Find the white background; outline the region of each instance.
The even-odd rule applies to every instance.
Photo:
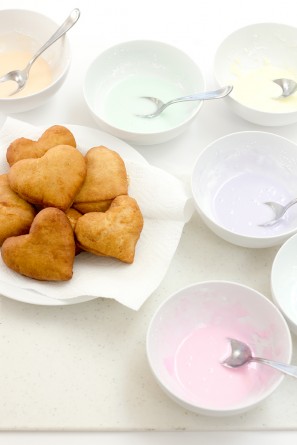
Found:
[[[160,40],[177,46],[186,52],[201,68],[206,80],[206,86],[210,89],[215,86],[212,71],[212,67],[215,51],[222,40],[231,32],[239,27],[258,22],[279,22],[297,26],[296,0],[283,0],[279,2],[268,0],[185,0],[178,2],[166,0],[95,0],[65,0],[57,2],[48,0],[13,0],[7,1],[1,0],[0,5],[2,9],[16,8],[33,9],[48,15],[60,24],[75,6],[81,9],[81,19],[69,33],[73,54],[71,70],[64,86],[51,102],[37,110],[13,116],[36,125],[45,125],[57,122],[91,126],[96,126],[89,114],[82,95],[82,84],[86,68],[96,55],[110,46],[125,40],[140,39],[149,39]],[[101,442],[105,444],[168,444],[172,445],[186,443],[190,445],[198,443],[207,444],[227,443],[272,445],[282,442],[288,444],[296,443],[297,432],[248,432],[234,433],[203,432],[187,433],[111,433],[24,433],[4,432],[0,433],[0,445],[30,444],[93,444]],[[222,102],[213,102],[204,104],[195,124],[183,135],[171,142],[153,147],[136,147],[139,151],[151,163],[178,174],[188,173],[199,149],[218,137],[231,132],[252,129],[261,130],[264,129],[250,124],[231,114]],[[265,129],[289,138],[297,143],[297,124],[288,127]]]

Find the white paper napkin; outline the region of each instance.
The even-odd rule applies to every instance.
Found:
[[[129,178],[129,195],[136,199],[144,216],[144,227],[137,245],[134,263],[129,265],[111,258],[98,257],[85,252],[81,253],[75,258],[73,278],[67,282],[40,282],[20,275],[8,269],[0,258],[0,290],[3,294],[13,298],[11,289],[15,290],[15,296],[23,291],[27,294],[30,290],[36,301],[36,293],[54,299],[73,299],[86,296],[112,298],[135,310],[139,309],[144,302],[158,286],[165,275],[179,242],[184,224],[190,219],[193,209],[192,202],[185,184],[170,174],[145,162],[135,162],[124,158]],[[10,142],[20,136],[36,140],[44,130],[14,119],[8,118],[0,132],[0,174],[9,170],[6,160],[6,151]],[[79,148],[85,153],[90,147]]]

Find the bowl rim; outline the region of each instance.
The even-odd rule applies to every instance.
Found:
[[[217,83],[221,86],[224,84],[219,81],[216,67],[218,54],[222,49],[223,45],[230,39],[236,37],[236,35],[245,30],[250,29],[261,26],[280,26],[284,28],[289,28],[296,31],[296,38],[297,36],[297,27],[292,25],[287,24],[283,22],[277,22],[270,21],[266,22],[255,22],[238,28],[234,30],[224,38],[217,48],[215,52],[214,57],[213,67],[214,77]],[[291,116],[297,113],[297,107],[295,111],[284,111],[280,112],[267,110],[267,111],[260,110],[251,106],[247,105],[233,97],[232,92],[228,95],[227,100],[231,100],[235,103],[245,108],[246,110],[260,114],[264,116]]]
[[[291,237],[296,233],[297,229],[297,222],[295,228],[280,233],[276,235],[264,236],[245,235],[241,233],[235,232],[219,224],[213,217],[213,215],[206,214],[197,201],[196,195],[194,192],[194,183],[195,171],[201,157],[214,145],[218,142],[231,137],[239,136],[249,134],[256,134],[254,135],[260,134],[277,139],[281,141],[285,141],[291,144],[296,146],[297,151],[297,143],[283,136],[270,132],[258,130],[242,130],[244,131],[233,132],[229,133],[218,138],[214,140],[205,146],[198,155],[195,160],[193,164],[194,166],[191,173],[191,181],[190,179],[191,192],[195,203],[199,210],[199,213],[209,220],[216,227],[220,230],[223,231],[231,236],[241,237],[242,239],[254,241],[259,240],[269,240],[274,241],[283,239],[285,237]]]
[[[292,243],[295,243],[297,246],[297,233],[287,239],[277,252],[273,260],[270,276],[270,282],[271,288],[272,298],[274,302],[283,314],[287,319],[289,323],[297,329],[297,313],[294,320],[291,315],[284,307],[283,303],[284,299],[279,297],[279,294],[275,290],[275,283],[274,285],[276,275],[276,271],[278,268],[278,264],[279,259],[283,254],[284,250]]]
[[[151,317],[147,330],[146,337],[146,355],[149,366],[158,384],[171,396],[182,405],[187,406],[189,410],[203,412],[206,414],[222,413],[222,415],[231,415],[246,411],[255,406],[267,398],[276,390],[286,376],[280,372],[279,376],[269,388],[257,396],[256,400],[239,404],[231,408],[215,408],[205,407],[202,405],[195,405],[190,402],[185,400],[173,393],[166,383],[157,374],[153,365],[153,362],[149,348],[149,343],[155,320],[160,313],[169,301],[178,297],[178,295],[192,288],[216,284],[214,285],[220,284],[244,289],[252,292],[269,306],[278,314],[280,323],[282,323],[287,335],[288,359],[287,363],[291,363],[293,349],[291,333],[285,318],[277,306],[267,297],[259,291],[247,285],[235,281],[225,280],[207,280],[205,281],[195,282],[180,288],[171,294],[161,302]]]
[[[66,33],[62,38],[64,39],[66,46],[67,53],[66,63],[64,68],[56,79],[51,83],[41,90],[38,91],[25,96],[17,97],[8,97],[0,98],[0,103],[5,104],[11,104],[17,102],[22,102],[36,97],[41,94],[45,94],[59,83],[67,73],[70,68],[72,58],[72,54],[69,39]],[[3,13],[17,13],[15,14],[24,13],[29,13],[47,19],[54,24],[57,28],[60,26],[55,20],[48,16],[40,12],[31,9],[19,8],[8,8],[0,10],[0,15]],[[0,33],[1,36],[1,30]]]
[[[203,100],[197,101],[197,105],[187,118],[177,125],[161,131],[147,132],[125,130],[124,128],[113,125],[112,123],[102,117],[102,115],[94,111],[94,107],[91,105],[86,92],[87,78],[89,74],[99,58],[107,54],[115,49],[126,45],[139,44],[154,44],[170,48],[186,57],[197,69],[200,73],[202,84],[201,91],[204,91],[206,86],[205,77],[200,67],[185,51],[174,45],[159,40],[149,39],[134,39],[120,42],[107,48],[98,54],[94,58],[88,66],[83,81],[83,96],[90,111],[102,121],[104,125],[114,129],[115,131],[120,132],[124,135],[128,136],[131,135],[147,137],[154,136],[162,136],[173,131],[177,131],[194,119],[203,106],[204,102]]]

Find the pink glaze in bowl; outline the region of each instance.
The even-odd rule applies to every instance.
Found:
[[[277,308],[265,296],[250,288],[236,283],[224,281],[213,281],[193,284],[170,296],[156,311],[151,321],[147,335],[147,355],[152,372],[163,390],[176,402],[187,409],[204,415],[223,416],[239,414],[255,406],[269,396],[279,385],[283,379],[282,374],[264,365],[252,363],[236,369],[229,369],[222,366],[221,362],[231,350],[227,338],[232,337],[247,342],[255,355],[289,363],[291,358],[292,350],[291,336],[285,320]]]

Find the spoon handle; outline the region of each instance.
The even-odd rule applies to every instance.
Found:
[[[80,12],[77,8],[73,10],[72,11],[68,17],[52,36],[49,39],[35,54],[32,58],[28,64],[26,69],[30,68],[31,66],[35,61],[43,52],[60,38],[76,23],[80,16]]]
[[[253,357],[252,360],[253,361],[268,365],[286,374],[294,377],[297,378],[297,366],[271,360],[257,357]]]
[[[294,199],[287,204],[284,208],[284,212],[285,212],[292,206],[297,203],[297,198]]]
[[[229,94],[232,90],[233,88],[232,86],[228,86],[214,91],[208,91],[194,94],[177,98],[173,100],[166,103],[166,106],[179,102],[188,101],[206,100],[217,99],[224,97]]]

